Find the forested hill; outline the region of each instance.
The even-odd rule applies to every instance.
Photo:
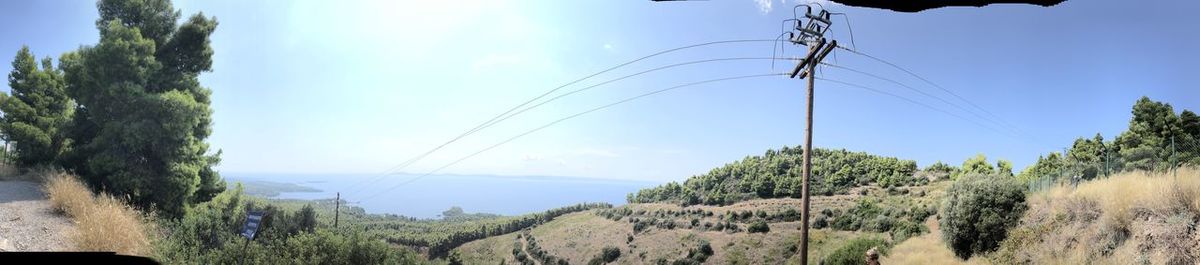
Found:
[[[785,146],[779,150],[768,150],[763,156],[750,156],[738,161],[716,168],[705,174],[691,177],[682,184],[674,182],[628,194],[627,200],[632,203],[661,202],[674,202],[686,205],[697,204],[720,205],[756,198],[801,197],[803,148]],[[844,150],[818,149],[813,151],[812,192],[816,194],[844,193],[850,188],[875,182],[882,186],[905,185],[927,181],[923,178],[916,178],[917,165],[915,161]]]

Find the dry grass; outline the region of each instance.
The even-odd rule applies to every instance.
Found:
[[[1151,263],[1156,264],[1196,264],[1200,259],[1200,232],[1195,228],[1200,214],[1200,170],[1192,168],[1181,168],[1176,175],[1150,172],[1131,172],[1081,184],[1076,188],[1062,186],[1031,195],[1029,199],[1030,209],[1023,218],[1021,225],[1012,230],[996,256],[997,260],[1009,260],[1019,263],[1031,261],[1042,263],[1109,264]]]
[[[991,264],[986,258],[980,257],[972,257],[970,260],[964,261],[960,259],[947,247],[946,243],[941,240],[941,233],[938,228],[937,220],[932,216],[925,223],[930,229],[931,233],[926,234],[908,239],[893,247],[889,255],[881,259],[881,264]]]
[[[686,218],[675,220],[681,228],[672,229],[650,228],[640,233],[634,234],[631,225],[627,220],[611,221],[588,211],[560,216],[552,221],[535,227],[531,232],[537,239],[540,246],[551,254],[568,260],[572,264],[583,264],[596,255],[606,246],[617,246],[623,253],[613,264],[652,264],[655,259],[677,260],[686,257],[689,250],[698,246],[700,240],[709,241],[715,252],[704,264],[799,264],[799,255],[795,255],[794,248],[799,241],[798,222],[779,222],[770,224],[770,232],[763,234],[750,234],[744,231],[733,234],[719,231],[706,231],[683,228]],[[497,264],[503,260],[506,264],[517,264],[511,253],[515,232],[505,235],[469,242],[458,248],[466,264]],[[810,264],[816,264],[825,256],[842,246],[848,240],[862,236],[887,236],[879,233],[836,231],[828,229],[815,229],[810,232]],[[733,206],[716,207],[704,206],[704,208],[717,212],[748,210],[769,209],[796,200],[788,199],[776,199],[741,203]],[[634,209],[649,210],[678,210],[685,209],[677,205],[663,204],[633,204]],[[627,235],[634,235],[632,243],[627,241]],[[713,222],[716,220],[702,217],[702,221]],[[746,223],[737,223],[744,230]]]
[[[63,212],[70,216],[75,217],[96,203],[94,197],[89,189],[81,182],[71,175],[61,172],[47,172],[44,176],[45,182],[43,188],[54,208]]]
[[[111,251],[124,254],[141,255],[149,254],[150,242],[147,232],[147,224],[143,222],[138,212],[117,199],[107,195],[103,195],[96,199],[96,203],[75,217],[77,224],[77,231],[72,238],[77,248],[83,251]]]
[[[108,251],[131,255],[149,255],[150,241],[148,235],[149,225],[138,212],[119,200],[103,193],[95,197],[88,188],[74,176],[58,171],[46,171],[43,176],[45,180],[44,188],[53,206],[73,218],[76,224],[76,231],[71,233],[71,240],[78,251]]]

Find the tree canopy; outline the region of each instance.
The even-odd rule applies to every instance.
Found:
[[[63,54],[60,64],[65,76],[67,94],[77,102],[76,115],[67,130],[72,143],[63,165],[84,177],[92,184],[115,194],[129,197],[133,203],[144,208],[153,208],[169,216],[178,216],[187,203],[207,200],[224,189],[224,183],[212,168],[219,160],[219,153],[211,154],[205,141],[211,130],[210,90],[202,86],[198,79],[199,73],[211,70],[213,52],[208,39],[217,25],[216,20],[197,13],[178,26],[179,13],[168,0],[101,0],[97,5],[101,17],[95,22],[100,34],[100,43]]]
[[[705,174],[691,177],[682,184],[672,182],[653,188],[643,190],[627,195],[628,202],[652,202],[671,201],[687,205],[694,204],[720,205],[755,198],[801,197],[802,181],[801,171],[803,149],[784,146],[779,150],[768,150],[763,156],[749,156],[741,160],[716,168]],[[907,185],[919,183],[925,179],[912,177],[917,170],[916,161],[872,155],[867,153],[816,148],[813,152],[811,191],[817,194],[828,194],[845,192],[851,187],[875,183],[885,186]]]
[[[40,67],[28,47],[22,47],[17,53],[12,63],[13,69],[8,76],[11,90],[10,95],[0,94],[0,108],[5,114],[0,120],[0,130],[7,136],[6,140],[14,142],[17,164],[23,166],[47,165],[55,162],[66,147],[67,143],[60,130],[69,121],[73,113],[72,102],[65,92],[62,71],[54,68],[49,57],[42,59]]]
[[[1129,170],[1164,170],[1183,165],[1200,165],[1200,117],[1190,110],[1184,110],[1177,115],[1170,104],[1154,101],[1147,97],[1142,97],[1132,105],[1131,118],[1127,129],[1111,141],[1107,141],[1098,133],[1090,138],[1077,138],[1065,154],[1054,152],[1041,157],[1033,164],[1021,171],[1019,178],[1023,180],[1046,179],[1053,180],[1068,176],[1080,176],[1085,179],[1090,179],[1100,175]]]

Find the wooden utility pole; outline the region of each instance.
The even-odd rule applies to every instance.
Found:
[[[806,115],[805,142],[803,147],[802,188],[802,205],[800,254],[801,264],[807,264],[808,258],[808,241],[810,218],[810,189],[812,145],[813,113],[815,82],[815,73],[816,65],[838,45],[835,39],[826,46],[824,38],[808,43],[809,53],[797,66],[790,77],[808,78]]]
[[[801,228],[802,232],[801,251],[801,264],[807,264],[808,256],[808,244],[810,217],[810,186],[812,143],[813,117],[813,106],[815,79],[814,71],[816,63],[809,63],[807,71],[808,76],[807,95],[807,111],[803,157],[802,180],[802,198],[803,202],[802,211],[802,224]],[[810,54],[816,54],[818,47],[816,45],[810,45]]]
[[[335,205],[335,214],[334,227],[335,229],[339,226],[338,225],[340,213],[340,192],[336,192]]]

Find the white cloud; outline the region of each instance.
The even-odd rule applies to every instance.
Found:
[[[761,12],[765,13],[769,13],[772,9],[773,4],[773,0],[754,0],[754,1],[758,6],[759,7]]]

